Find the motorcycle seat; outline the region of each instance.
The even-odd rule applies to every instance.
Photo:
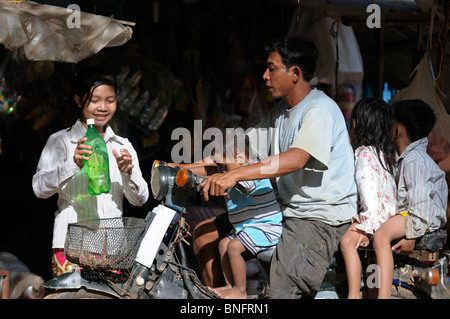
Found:
[[[425,250],[433,252],[437,252],[443,248],[446,242],[447,238],[447,234],[446,230],[442,229],[438,229],[438,230],[431,232],[427,233],[423,236],[418,238],[415,245],[414,250]]]
[[[266,263],[270,263],[272,256],[276,246],[271,246],[271,247],[260,252],[256,255],[256,258],[261,261]]]
[[[424,261],[435,261],[439,259],[439,253],[443,248],[446,242],[447,238],[447,233],[445,229],[440,229],[435,231],[427,233],[423,236],[416,239],[415,246],[413,250],[408,256],[414,258]],[[372,244],[367,247],[359,247],[357,251],[373,251]],[[392,244],[396,243],[399,240],[394,240]]]

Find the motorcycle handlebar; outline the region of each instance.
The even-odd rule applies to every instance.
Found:
[[[198,187],[206,178],[197,175],[186,169],[180,169],[177,173],[175,178],[177,186],[182,187],[198,188]]]

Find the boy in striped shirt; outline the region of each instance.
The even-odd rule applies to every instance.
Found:
[[[247,298],[246,287],[246,271],[245,262],[242,254],[250,254],[255,255],[277,244],[282,232],[282,214],[269,178],[260,180],[242,181],[237,183],[235,187],[228,190],[225,197],[229,220],[233,227],[232,231],[219,242],[219,252],[226,285],[213,290],[222,298],[231,299]],[[223,152],[213,152],[214,162],[224,171],[229,171],[252,162],[249,155],[248,136],[241,130],[227,130],[224,136]]]

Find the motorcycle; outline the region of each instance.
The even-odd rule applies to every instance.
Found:
[[[450,279],[449,275],[450,251],[443,249],[447,239],[447,234],[446,230],[441,229],[427,234],[417,240],[413,251],[408,255],[400,255],[394,254],[394,272],[392,285],[391,298],[396,299],[450,299]],[[347,283],[343,258],[339,250],[335,255],[318,292],[313,298],[318,299],[345,299],[347,295]],[[360,258],[362,262],[361,297],[365,299],[376,298],[378,285],[378,268],[373,248],[359,248]],[[177,175],[177,184],[181,186],[196,187],[200,190],[198,185],[202,183],[204,179],[187,170],[180,170]],[[263,267],[265,272],[268,273],[271,258],[275,246],[255,256]]]
[[[45,299],[79,299],[84,298],[107,299],[113,298],[128,299],[214,299],[219,297],[202,283],[195,270],[194,263],[188,256],[190,251],[186,248],[188,243],[184,238],[189,235],[185,220],[186,207],[192,202],[202,180],[184,170],[177,175],[181,169],[167,166],[165,162],[156,160],[153,164],[150,184],[154,198],[162,202],[146,215],[145,219],[125,218],[113,219],[114,223],[107,219],[84,221],[69,225],[65,245],[66,258],[71,262],[80,266],[72,271],[51,279],[44,284],[46,291]]]
[[[31,272],[24,262],[23,262],[16,256],[8,252],[0,252],[0,270],[2,271],[0,275],[0,299],[40,299],[44,297],[44,289],[42,285],[44,282],[43,278]]]
[[[450,255],[450,251],[442,249],[446,243],[447,235],[446,230],[441,229],[427,234],[417,240],[413,251],[408,255],[394,255],[394,267],[393,284],[390,297],[398,299],[450,299],[450,279],[449,275]],[[367,252],[371,258],[367,258],[367,268],[373,268],[376,272],[376,267],[373,266],[375,261],[373,252]]]
[[[119,222],[119,227],[104,227],[105,220],[86,221],[69,225],[65,248],[68,260],[83,267],[47,281],[44,285],[47,299],[108,298],[135,299],[215,299],[219,298],[215,293],[203,285],[198,274],[195,270],[195,261],[185,239],[189,235],[184,218],[187,208],[201,189],[200,185],[204,179],[188,170],[166,166],[166,162],[156,160],[152,168],[151,183],[152,195],[162,203],[148,213],[144,220],[139,220],[133,225],[127,225],[123,217]],[[391,298],[412,299],[450,299],[450,283],[449,278],[450,252],[443,249],[446,239],[446,231],[437,231],[426,235],[417,243],[413,252],[407,256],[394,255],[395,265]],[[317,299],[345,299],[347,295],[347,283],[342,256],[337,252],[315,297]],[[362,264],[361,293],[362,298],[375,298],[377,285],[376,274],[377,269],[375,255],[371,248],[359,248]],[[273,249],[269,249],[257,257],[267,274]],[[126,236],[127,229],[137,230],[142,235]],[[119,243],[127,243],[130,251],[124,252]],[[94,244],[86,245],[88,236],[94,238]]]

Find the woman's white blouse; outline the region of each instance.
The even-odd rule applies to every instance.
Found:
[[[85,135],[87,130],[79,120],[69,129],[65,129],[55,133],[50,136],[42,152],[32,183],[33,190],[38,198],[48,198],[58,192],[58,209],[55,213],[52,248],[63,248],[67,231],[68,224],[87,219],[121,217],[123,212],[123,199],[124,195],[132,205],[141,206],[147,201],[149,194],[148,185],[142,176],[136,151],[128,139],[115,135],[111,127],[107,127],[104,137],[108,150],[111,184],[111,191],[107,194],[91,196],[88,191],[86,174],[84,168],[79,168],[75,163],[73,158],[78,141]],[[120,153],[120,149],[127,149],[131,156],[134,167],[130,173],[124,173],[119,170],[116,160],[112,152],[113,148]]]

